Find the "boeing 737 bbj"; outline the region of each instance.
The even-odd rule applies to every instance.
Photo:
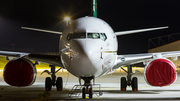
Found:
[[[51,72],[45,70],[44,72],[51,74],[51,78],[47,76],[45,83],[45,91],[51,91],[52,86],[56,86],[58,91],[63,91],[63,81],[61,77],[56,78],[56,76],[55,65],[65,69],[73,75],[79,78],[80,85],[84,86],[82,89],[82,98],[85,98],[85,94],[89,94],[89,98],[92,98],[93,95],[92,90],[93,83],[91,81],[95,81],[95,78],[108,74],[113,73],[117,69],[123,66],[127,66],[127,77],[121,77],[121,90],[126,91],[126,86],[131,86],[133,91],[138,91],[138,81],[136,77],[132,77],[132,65],[138,63],[143,62],[147,64],[144,70],[144,77],[146,81],[149,85],[156,86],[166,86],[171,84],[175,81],[177,76],[176,72],[176,68],[172,61],[168,60],[167,57],[171,57],[175,60],[177,60],[177,56],[180,56],[180,51],[171,52],[153,53],[140,54],[122,55],[117,54],[118,45],[116,36],[135,33],[148,31],[167,28],[167,27],[152,28],[146,29],[128,31],[120,32],[114,32],[112,28],[104,21],[98,18],[97,17],[97,13],[96,0],[93,0],[93,17],[84,17],[77,19],[73,21],[67,26],[63,32],[59,32],[39,29],[24,27],[21,28],[25,29],[46,32],[51,33],[60,34],[59,49],[60,52],[59,55],[47,55],[26,53],[16,52],[0,51],[0,55],[8,57],[17,57],[14,59],[9,61],[4,68],[4,72],[3,76],[6,83],[10,85],[19,87],[28,86],[32,85],[35,81],[36,77],[36,66],[38,62],[42,62],[47,63],[51,66]],[[35,60],[36,62],[34,65],[30,60]],[[82,78],[84,80],[84,84],[80,83]]]

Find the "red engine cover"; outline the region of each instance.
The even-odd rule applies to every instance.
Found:
[[[149,84],[153,86],[166,86],[172,84],[176,79],[177,74],[176,73],[176,68],[174,64],[169,60],[165,59],[157,59],[152,61],[147,65],[147,67],[145,69],[145,73],[146,79]]]
[[[7,63],[4,69],[4,73],[3,75],[5,82],[9,84],[9,85],[16,86],[27,86],[33,84],[35,80],[36,76],[36,69],[33,65],[31,61],[24,59],[14,59]]]

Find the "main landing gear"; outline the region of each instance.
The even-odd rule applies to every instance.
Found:
[[[52,86],[56,86],[57,90],[58,91],[62,91],[63,89],[63,81],[62,77],[58,77],[56,81],[56,75],[55,75],[61,68],[56,71],[55,70],[55,66],[54,65],[50,65],[51,69],[51,72],[47,70],[44,71],[40,74],[42,75],[44,73],[49,73],[47,74],[51,75],[51,79],[50,77],[46,77],[45,82],[45,90],[47,91],[51,91]]]
[[[121,91],[126,91],[127,86],[131,86],[133,91],[138,91],[138,80],[137,77],[134,77],[132,78],[132,75],[135,73],[132,73],[132,65],[128,65],[128,68],[127,69],[128,69],[128,71],[125,70],[124,68],[120,68],[123,69],[127,73],[127,81],[126,78],[124,77],[121,78]],[[132,79],[131,79],[132,78]]]

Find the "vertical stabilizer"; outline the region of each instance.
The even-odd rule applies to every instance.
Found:
[[[97,17],[97,0],[93,0],[93,17]]]

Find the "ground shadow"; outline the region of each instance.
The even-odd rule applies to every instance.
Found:
[[[109,93],[113,94],[111,93],[118,94],[158,94],[162,92],[180,92],[180,90],[146,90],[132,91],[127,91],[113,90],[102,90],[100,91],[105,93]],[[94,90],[94,92],[99,92],[96,90]]]

